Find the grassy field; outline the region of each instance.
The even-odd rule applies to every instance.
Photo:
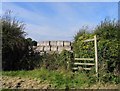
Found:
[[[70,71],[65,70],[63,71],[50,71],[46,69],[45,69],[41,68],[43,69],[39,69],[27,71],[22,70],[24,71],[3,71],[2,74],[4,76],[18,77],[29,78],[37,79],[44,82],[46,81],[52,85],[52,88],[56,88],[63,89],[67,87],[70,88],[77,89],[92,88],[103,88],[101,87],[105,88],[106,85],[106,87],[108,86],[112,86],[113,89],[115,87],[116,89],[116,84],[110,83],[102,84],[98,82],[96,82],[96,77],[91,77],[87,75],[89,74],[83,73],[79,73],[81,72],[74,73]]]

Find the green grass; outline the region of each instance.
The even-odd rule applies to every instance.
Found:
[[[3,70],[2,75],[5,76],[20,77],[35,78],[43,82],[47,82],[51,84],[52,88],[56,88],[63,89],[67,87],[72,88],[79,89],[84,88],[88,88],[93,85],[96,84],[96,77],[92,77],[88,76],[88,74],[80,72],[74,73],[70,71],[65,70],[63,71],[50,71],[46,69],[42,69],[44,68],[40,69],[39,69],[27,71],[21,70],[23,71],[4,71]]]
[[[88,76],[87,78],[86,74],[82,73],[73,73],[69,71],[51,71],[44,69],[35,69],[37,70],[26,71],[22,70],[24,71],[3,71],[2,74],[4,76],[20,77],[24,77],[37,78],[39,80],[44,81],[42,82],[46,81],[50,83],[51,85],[52,83],[52,87],[55,88],[59,88],[63,89],[61,88],[66,88],[66,86],[70,87],[71,88],[82,88],[88,86]]]

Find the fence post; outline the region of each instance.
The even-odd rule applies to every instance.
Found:
[[[98,61],[97,48],[97,39],[95,34],[94,38],[94,42],[95,52],[95,64],[96,68],[95,66],[96,71],[96,75],[98,78]]]

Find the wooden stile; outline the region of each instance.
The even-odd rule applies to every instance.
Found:
[[[83,63],[75,62],[74,65],[78,65],[78,66],[82,65],[86,65],[84,66],[89,65],[94,66],[95,65],[96,76],[98,77],[98,61],[97,48],[97,39],[95,34],[94,39],[88,39],[83,42],[87,42],[94,41],[95,55],[95,59],[93,58],[75,58],[75,60],[81,60],[85,61],[89,60],[90,61],[95,60],[95,63]],[[84,68],[84,67],[81,69],[87,70],[91,70],[91,68]],[[76,70],[80,68],[79,67],[75,67],[72,69]]]

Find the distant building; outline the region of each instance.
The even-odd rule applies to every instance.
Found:
[[[72,45],[71,41],[41,41],[37,43],[37,49],[36,47],[35,51],[40,52],[53,52],[51,51],[55,52],[59,52],[59,53],[64,50],[72,51]]]

